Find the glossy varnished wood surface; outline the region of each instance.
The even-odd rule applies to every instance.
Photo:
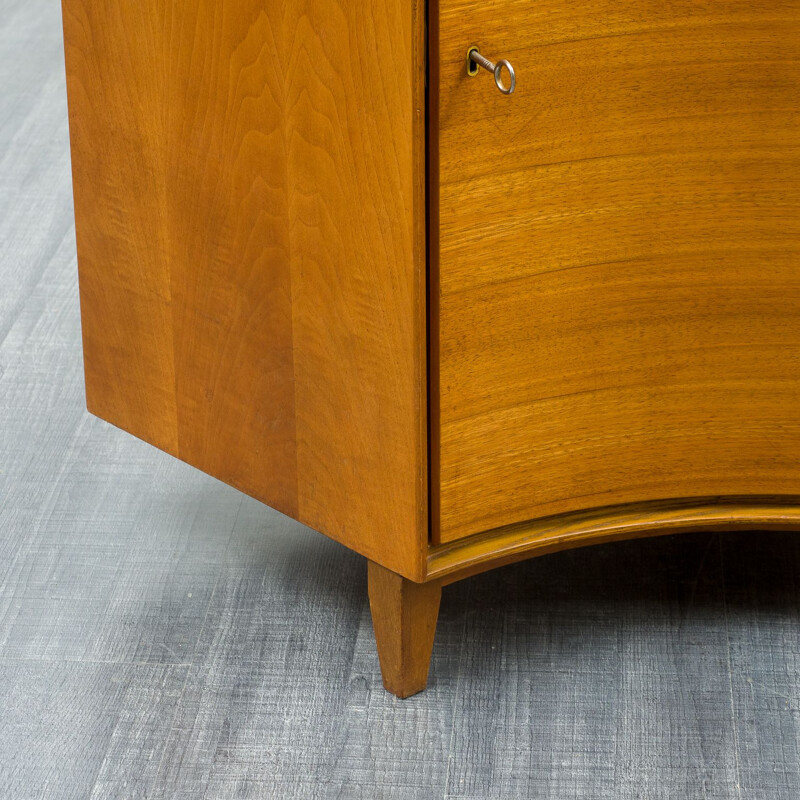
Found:
[[[424,25],[418,3],[383,0],[369,9],[332,0],[270,4],[255,0],[152,0],[122,4],[108,0],[63,0],[88,405],[94,413],[405,575],[420,576],[427,533],[427,447],[425,439],[424,104]]]
[[[750,497],[694,498],[628,504],[557,515],[524,522],[479,534],[432,548],[428,557],[428,579],[450,583],[487,570],[528,558],[579,547],[636,538],[699,531],[768,530],[800,530],[800,497]]]
[[[440,236],[431,241],[435,356],[440,357],[433,393],[435,532],[442,542],[544,516],[621,503],[701,496],[796,494],[800,479],[800,225],[800,2],[602,3],[590,10],[580,2],[507,0],[502,12],[475,0],[439,0],[439,30],[433,46],[440,77],[432,115],[438,131],[432,185]],[[473,43],[489,56],[509,58],[518,72],[517,92],[506,98],[495,89],[490,76],[465,77],[465,53]]]

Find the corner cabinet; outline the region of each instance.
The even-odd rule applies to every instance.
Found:
[[[294,0],[282,4],[257,0],[63,0],[87,400],[91,412],[348,546],[369,559],[369,594],[385,687],[402,697],[424,689],[442,586],[489,568],[568,547],[690,529],[800,528],[800,2],[713,0],[576,3],[571,0],[438,0]]]

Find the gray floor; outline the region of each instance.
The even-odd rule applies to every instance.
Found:
[[[0,0],[0,798],[476,798],[799,798],[800,792],[800,538],[788,534],[694,535],[587,549],[510,567],[446,589],[428,692],[401,703],[381,689],[368,612],[364,561],[342,548],[93,418],[84,411],[60,17],[58,0]]]

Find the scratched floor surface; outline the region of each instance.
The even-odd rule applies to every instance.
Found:
[[[91,417],[84,410],[60,12],[58,0],[0,0],[0,798],[281,798],[475,798],[766,798],[800,798],[800,537],[787,534],[690,535],[587,549],[510,567],[445,589],[428,692],[401,703],[381,689],[366,598],[365,563],[343,548]]]

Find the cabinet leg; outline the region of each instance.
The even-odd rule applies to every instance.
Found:
[[[424,690],[426,686],[441,596],[441,581],[417,584],[371,561],[368,565],[368,590],[373,623],[384,688],[402,699]]]

